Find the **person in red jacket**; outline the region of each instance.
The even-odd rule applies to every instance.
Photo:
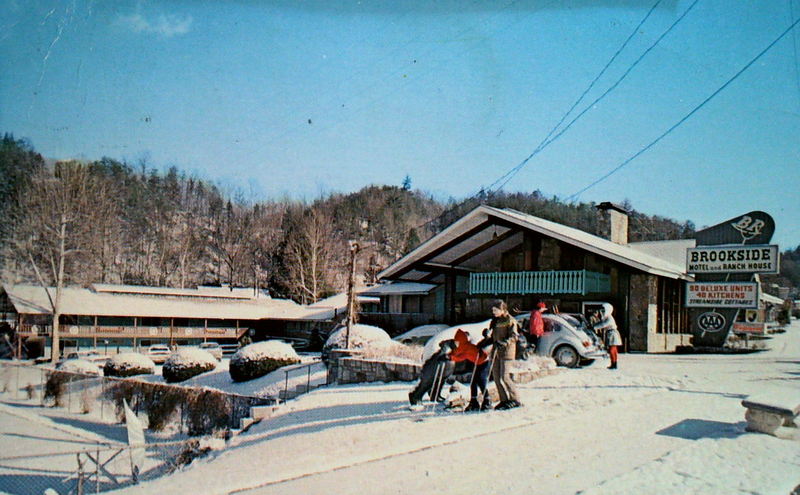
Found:
[[[486,347],[492,343],[486,338],[477,345],[470,342],[467,333],[458,328],[454,337],[456,348],[448,355],[453,362],[467,361],[473,364],[473,374],[470,386],[471,399],[465,411],[485,410],[491,408],[491,400],[486,392],[489,370],[488,354],[480,347]],[[479,395],[483,395],[483,401],[479,403]]]
[[[544,321],[541,314],[547,309],[545,302],[539,302],[531,313],[528,341],[529,345],[533,345],[534,347],[538,347],[540,339],[544,332]]]

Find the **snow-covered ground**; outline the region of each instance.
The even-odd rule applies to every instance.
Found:
[[[585,369],[567,370],[518,387],[525,407],[501,412],[458,414],[430,408],[411,412],[407,407],[408,383],[371,384],[321,388],[288,403],[278,416],[265,420],[233,439],[228,448],[196,461],[175,474],[119,490],[119,493],[156,494],[183,492],[190,489],[204,493],[303,494],[359,493],[426,494],[443,493],[652,494],[727,493],[789,494],[800,482],[800,441],[746,432],[741,399],[774,388],[800,401],[800,323],[795,321],[787,333],[776,335],[768,352],[744,355],[621,355],[619,371],[608,370],[602,361]],[[204,375],[205,385],[225,388],[224,369]]]

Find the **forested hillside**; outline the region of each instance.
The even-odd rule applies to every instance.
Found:
[[[290,297],[300,302],[311,302],[344,289],[347,278],[348,240],[358,240],[363,247],[357,270],[369,282],[383,268],[479,204],[516,209],[596,234],[597,216],[593,203],[566,204],[535,191],[528,193],[490,193],[463,200],[438,201],[425,192],[411,189],[409,177],[399,186],[371,184],[352,194],[335,193],[308,203],[285,199],[246,200],[234,193],[225,193],[212,183],[186,175],[175,168],[160,173],[144,164],[133,165],[108,158],[86,163],[70,161],[48,165],[27,141],[5,134],[0,147],[0,210],[3,220],[0,230],[2,276],[5,282],[38,281],[55,284],[60,274],[64,284],[118,283],[181,287],[211,284],[268,288],[275,296]],[[631,212],[630,233],[631,241],[685,238],[694,234],[694,224],[641,213],[626,205]]]

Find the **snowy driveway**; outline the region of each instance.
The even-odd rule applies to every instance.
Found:
[[[131,493],[165,493],[203,486],[206,493],[286,494],[374,493],[378,494],[501,493],[595,494],[638,493],[790,493],[800,482],[800,442],[745,432],[742,398],[770,387],[787,388],[800,399],[800,326],[797,321],[786,334],[775,336],[772,351],[747,355],[622,355],[620,371],[607,370],[602,362],[585,369],[567,370],[520,387],[524,408],[501,412],[467,414],[412,412],[405,409],[408,384],[399,383],[323,388],[292,402],[286,414],[263,422],[238,439],[240,443],[212,458],[201,460],[182,472],[144,484]]]

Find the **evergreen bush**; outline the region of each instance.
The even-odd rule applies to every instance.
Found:
[[[265,375],[281,367],[299,363],[299,357],[290,345],[279,341],[266,341],[249,345],[239,350],[230,360],[229,371],[232,379],[237,382],[248,381]]]
[[[104,365],[103,369],[105,376],[124,377],[155,373],[155,363],[148,357],[138,353],[121,353],[114,356]]]
[[[208,352],[201,349],[188,348],[186,349],[181,349],[171,355],[164,364],[162,368],[162,375],[167,383],[172,383],[181,382],[198,375],[215,369],[217,365],[216,359]]]

